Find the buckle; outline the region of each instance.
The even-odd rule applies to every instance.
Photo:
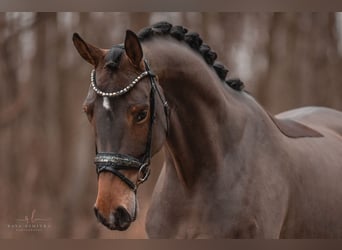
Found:
[[[150,174],[150,172],[149,163],[146,163],[142,164],[138,172],[137,184],[140,184],[146,181],[148,178]]]

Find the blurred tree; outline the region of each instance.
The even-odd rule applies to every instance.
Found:
[[[270,17],[268,28],[268,40],[264,47],[266,56],[268,57],[268,67],[256,80],[256,89],[257,99],[272,112],[277,112],[305,105],[319,105],[342,109],[342,100],[341,95],[333,95],[333,93],[342,93],[341,74],[341,57],[338,52],[338,41],[336,35],[336,19],[334,13],[319,13],[291,14],[275,13]]]

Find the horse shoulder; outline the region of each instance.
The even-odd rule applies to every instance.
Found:
[[[186,203],[184,192],[178,179],[174,167],[171,162],[166,160],[164,164],[154,189],[150,206],[147,214],[145,226],[147,234],[149,238],[174,238],[178,235],[178,230],[184,219],[184,210]]]

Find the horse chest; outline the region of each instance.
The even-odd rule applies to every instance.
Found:
[[[221,208],[207,206],[205,203],[199,204],[188,204],[180,207],[179,204],[162,202],[153,204],[150,208],[146,223],[147,234],[151,238],[237,238],[241,237],[248,238],[255,238],[259,233],[259,227],[255,218],[246,213],[234,213],[221,215],[219,211]]]
[[[163,170],[157,183],[150,208],[146,220],[146,227],[147,233],[150,238],[214,238],[237,237],[255,237],[258,230],[258,226],[253,216],[245,210],[244,205],[232,206],[229,204],[229,200],[224,197],[216,197],[210,192],[204,191],[199,193],[195,196],[189,196],[184,190],[181,185],[174,185],[171,174],[166,178]]]

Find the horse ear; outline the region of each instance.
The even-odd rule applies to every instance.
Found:
[[[80,36],[78,33],[74,33],[73,36],[73,42],[75,47],[83,59],[84,59],[89,63],[96,67],[99,63],[101,57],[103,57],[104,52],[103,50],[85,42]]]
[[[129,30],[126,31],[125,44],[125,50],[127,55],[131,62],[134,66],[139,67],[140,64],[143,57],[143,53],[141,45],[139,40],[137,36],[133,31]]]

